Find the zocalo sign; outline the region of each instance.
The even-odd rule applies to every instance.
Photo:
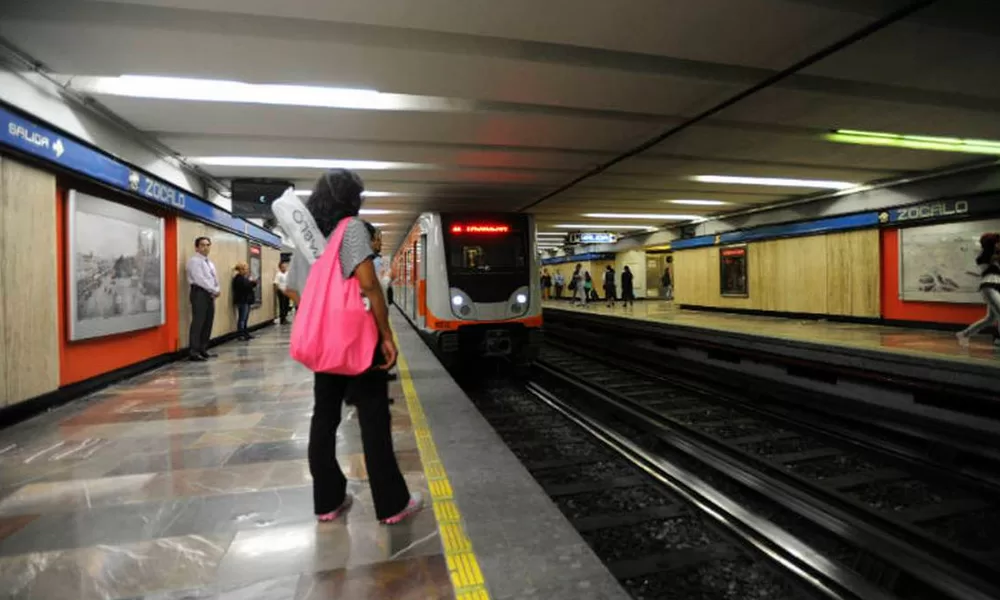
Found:
[[[1000,204],[996,198],[975,198],[971,199],[942,200],[888,209],[879,213],[879,222],[883,224],[892,223],[902,223],[929,220],[956,220],[975,215],[992,212],[998,212]]]

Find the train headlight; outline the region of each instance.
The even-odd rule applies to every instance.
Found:
[[[452,306],[452,313],[457,317],[461,319],[469,319],[475,317],[476,307],[469,296],[463,291],[457,288],[450,288],[449,293]]]
[[[513,292],[508,300],[507,311],[508,317],[519,317],[525,314],[528,308],[529,297],[529,291],[527,287],[521,287]]]
[[[453,306],[458,307],[463,305],[464,303],[464,298],[460,295],[454,295],[451,300],[453,305]]]

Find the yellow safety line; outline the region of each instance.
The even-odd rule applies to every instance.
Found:
[[[398,358],[401,386],[405,396],[413,430],[430,493],[431,505],[436,518],[447,564],[457,600],[486,600],[490,599],[477,559],[465,530],[459,508],[454,499],[451,485],[440,459],[405,358],[400,351]]]

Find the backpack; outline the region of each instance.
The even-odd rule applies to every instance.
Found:
[[[345,217],[338,225],[325,249],[312,266],[302,293],[292,329],[290,353],[292,358],[315,372],[345,375],[358,375],[369,369],[372,365],[379,336],[374,317],[368,308],[356,277],[344,278],[339,260],[342,241],[350,219]]]

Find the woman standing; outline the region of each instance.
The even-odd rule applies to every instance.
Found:
[[[249,266],[245,263],[239,263],[234,268],[235,274],[232,281],[232,295],[234,304],[237,309],[237,331],[241,339],[246,340],[253,339],[248,330],[248,319],[251,307],[256,299],[254,290],[258,282],[249,275]]]
[[[543,300],[550,300],[551,294],[552,278],[547,268],[544,268],[541,275],[540,282]]]
[[[1000,321],[1000,261],[997,254],[1000,243],[1000,234],[994,233],[984,233],[980,239],[981,251],[976,260],[976,264],[980,277],[979,290],[987,306],[987,313],[983,318],[957,334],[957,338],[960,345],[969,346],[969,338],[988,326]],[[994,345],[998,341],[994,339]]]
[[[573,292],[574,304],[578,302],[583,306],[587,306],[588,296],[584,284],[584,279],[581,270],[583,265],[577,264],[571,277],[569,288]]]
[[[308,446],[308,459],[313,482],[314,511],[320,521],[333,521],[351,506],[352,498],[347,493],[347,481],[336,459],[336,433],[341,420],[341,405],[347,395],[355,400],[367,470],[377,519],[384,524],[398,523],[418,511],[423,503],[420,493],[410,494],[397,462],[392,442],[387,373],[396,364],[397,352],[389,322],[387,303],[374,264],[375,254],[366,225],[357,217],[362,203],[363,182],[354,172],[340,169],[327,172],[319,180],[305,206],[315,221],[320,234],[328,238],[342,220],[349,219],[340,248],[339,267],[344,278],[356,277],[363,293],[369,302],[380,337],[369,370],[357,376],[314,373],[314,406]],[[306,256],[298,249],[294,255],[287,285],[295,300],[304,288],[311,266]]]
[[[634,306],[633,276],[628,265],[623,267],[623,272],[621,276],[621,282],[623,306],[629,305]]]

